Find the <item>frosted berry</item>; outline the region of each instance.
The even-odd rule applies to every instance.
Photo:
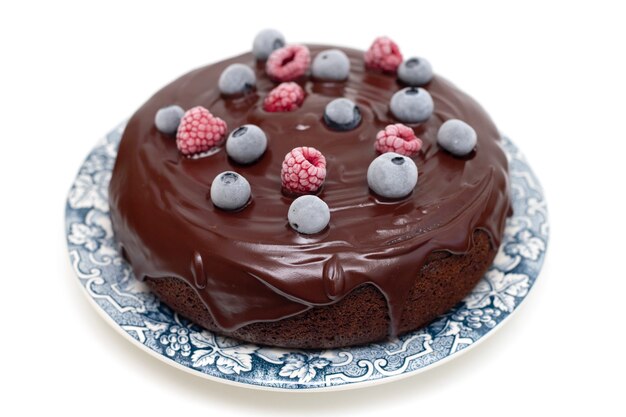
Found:
[[[370,47],[365,53],[364,58],[366,66],[371,69],[379,70],[390,73],[395,73],[398,67],[403,61],[402,55],[396,43],[389,38],[384,36],[376,39]]]
[[[251,91],[256,86],[256,77],[254,71],[249,66],[242,64],[236,63],[230,65],[222,72],[218,81],[218,87],[221,93],[225,95],[232,95],[244,93]]]
[[[344,98],[339,98],[332,101],[325,107],[324,116],[324,120],[327,126],[333,130],[344,131],[352,130],[358,126],[361,120],[361,116],[359,108],[351,100]]]
[[[278,82],[291,81],[296,79],[306,74],[311,61],[310,52],[306,46],[300,45],[289,45],[272,52],[268,58],[266,64],[266,72],[271,79]]]
[[[312,75],[315,79],[330,81],[342,81],[348,78],[350,67],[350,62],[348,57],[343,51],[336,49],[330,49],[319,52],[313,61],[311,68]]]
[[[475,148],[477,141],[477,135],[474,129],[466,123],[457,119],[450,119],[441,125],[437,134],[437,141],[440,146],[456,156],[464,156],[470,153]]]
[[[392,124],[387,126],[383,130],[379,131],[376,137],[375,147],[377,151],[381,153],[392,152],[407,156],[410,156],[418,152],[422,147],[422,140],[416,136],[413,130],[409,127],[402,124]]]
[[[247,204],[250,199],[251,193],[251,189],[249,183],[244,177],[237,173],[232,171],[226,171],[217,175],[212,182],[210,190],[210,198],[214,205],[224,210],[237,210],[242,208]]]
[[[312,234],[319,233],[327,227],[330,219],[330,211],[328,205],[317,196],[307,195],[296,198],[289,207],[288,216],[288,220],[291,227],[298,232],[304,234]]]
[[[404,83],[410,86],[421,86],[430,82],[433,77],[433,72],[431,64],[424,58],[413,57],[403,62],[398,69],[398,78]]]
[[[155,125],[159,131],[166,134],[171,135],[175,134],[177,130],[181,120],[184,114],[184,110],[179,106],[175,105],[171,105],[158,110],[155,116]]]
[[[226,151],[229,157],[239,164],[249,164],[259,159],[263,154],[267,147],[267,138],[262,129],[255,125],[249,124],[239,127],[231,132],[226,142]]]
[[[430,94],[423,88],[408,87],[397,92],[393,95],[390,104],[390,109],[394,116],[399,120],[406,123],[420,123],[424,122],[430,118],[434,110],[434,103]]]
[[[381,155],[374,159],[368,168],[367,175],[368,184],[371,190],[381,197],[390,198],[401,198],[406,196],[411,193],[417,183],[418,175],[417,167],[411,159],[405,156],[393,152],[389,152]]]
[[[214,147],[221,145],[224,141],[227,128],[226,123],[221,119],[212,115],[207,109],[201,106],[197,106],[187,111],[183,116],[176,135],[177,147],[182,154],[189,156],[207,151]]]
[[[285,190],[292,193],[299,194],[315,193],[323,184],[326,174],[326,160],[322,153],[314,148],[305,146],[292,149],[285,157],[282,166],[281,173],[282,185]]]
[[[266,60],[274,50],[281,48],[285,45],[285,38],[278,30],[272,29],[264,29],[258,33],[254,39],[252,51],[253,55],[259,60]]]
[[[289,112],[298,109],[304,101],[304,90],[297,84],[293,82],[286,82],[280,84],[272,90],[270,92],[263,102],[263,107],[265,111],[272,112]]]

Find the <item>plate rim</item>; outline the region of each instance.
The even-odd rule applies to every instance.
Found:
[[[185,373],[201,379],[234,387],[260,391],[287,393],[310,393],[352,390],[371,387],[395,382],[421,374],[446,364],[472,350],[494,334],[515,315],[529,295],[525,296],[516,306],[512,312],[498,323],[499,324],[470,345],[424,367],[393,376],[356,382],[349,382],[344,384],[325,386],[284,388],[231,380],[217,377],[183,365],[171,358],[159,353],[140,342],[119,326],[89,295],[78,279],[73,281],[79,286],[84,297],[97,313],[114,331],[141,351],[145,352],[160,362],[171,366]]]

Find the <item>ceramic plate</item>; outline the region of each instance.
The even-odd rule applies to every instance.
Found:
[[[302,350],[269,348],[223,337],[202,329],[177,315],[164,305],[141,283],[135,279],[129,266],[122,258],[113,239],[108,206],[107,189],[124,125],[111,132],[96,145],[81,167],[68,196],[66,208],[66,230],[70,260],[80,283],[91,302],[109,323],[142,349],[169,364],[207,379],[253,388],[298,391],[354,388],[401,378],[427,370],[466,351],[498,329],[523,301],[536,280],[544,258],[548,235],[547,208],[540,185],[517,147],[507,137],[502,140],[510,165],[510,178],[514,215],[508,220],[503,241],[494,263],[473,291],[460,304],[428,326],[391,341],[358,347],[327,350]]]

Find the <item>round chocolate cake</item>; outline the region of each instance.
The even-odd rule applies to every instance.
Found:
[[[507,180],[507,160],[499,145],[499,133],[487,114],[474,100],[437,74],[419,82],[419,88],[397,68],[402,61],[398,51],[373,47],[367,52],[313,45],[292,50],[279,39],[265,53],[255,40],[255,51],[189,72],[154,95],[129,120],[121,142],[109,189],[113,231],[137,278],[145,281],[155,294],[175,311],[209,330],[258,344],[302,348],[330,348],[378,341],[421,327],[454,306],[474,287],[495,257],[510,208]],[[339,57],[338,64],[318,69],[329,48]],[[255,131],[241,126],[257,126],[257,137],[241,146],[236,137]],[[392,104],[398,91],[406,95],[407,104]],[[379,163],[382,174],[370,167],[390,151],[395,152]],[[317,196],[305,201],[296,208],[299,195]],[[446,130],[441,126],[450,120],[460,122]],[[348,98],[333,108],[328,104],[338,98]],[[412,95],[420,98],[415,111]],[[231,193],[233,182],[242,186]],[[459,142],[470,151],[460,152]],[[447,135],[455,145],[445,145]]]

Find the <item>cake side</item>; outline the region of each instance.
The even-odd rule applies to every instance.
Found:
[[[296,348],[326,349],[370,343],[386,339],[389,334],[389,319],[387,303],[382,293],[373,286],[367,284],[354,290],[337,303],[319,307],[314,307],[301,314],[278,321],[253,323],[231,332],[223,332],[215,323],[210,313],[193,288],[184,281],[176,278],[155,279],[147,278],[145,282],[158,297],[175,311],[205,328],[256,344]],[[418,329],[456,305],[478,282],[494,259],[497,251],[491,244],[488,234],[480,230],[475,232],[472,247],[464,254],[452,254],[448,252],[438,252],[431,254],[415,279],[402,313],[399,334]]]
[[[115,233],[138,279],[145,279],[163,300],[206,327],[247,340],[273,344],[271,339],[259,339],[259,334],[319,311],[346,308],[352,298],[371,300],[376,306],[382,298],[386,319],[372,321],[371,337],[377,336],[382,322],[388,326],[382,337],[415,328],[442,312],[434,305],[428,315],[419,305],[429,306],[427,293],[441,287],[455,288],[439,307],[452,307],[474,285],[494,257],[509,209],[506,159],[498,144],[499,133],[483,109],[471,98],[437,75],[425,86],[435,102],[435,111],[426,123],[410,125],[423,142],[422,152],[413,157],[420,174],[417,188],[407,197],[391,203],[370,193],[365,175],[370,162],[377,156],[373,143],[376,133],[396,120],[389,111],[389,100],[401,86],[393,76],[365,70],[360,50],[342,49],[350,59],[350,76],[345,82],[329,83],[306,79],[297,80],[307,93],[300,109],[287,113],[267,113],[260,104],[275,85],[249,53],[190,72],[158,92],[131,118],[124,133],[110,186],[111,214]],[[268,135],[268,148],[263,158],[253,165],[242,166],[235,163],[220,149],[205,158],[191,159],[180,154],[173,139],[154,128],[154,115],[160,108],[175,103],[187,109],[201,104],[234,128],[247,122],[260,126]],[[328,228],[318,235],[303,236],[293,232],[285,219],[292,198],[281,193],[280,165],[284,155],[297,146],[316,146],[328,159],[328,175],[319,196],[329,205],[332,217]],[[244,211],[226,212],[213,206],[207,194],[215,174],[234,169],[250,180],[253,198]],[[455,118],[467,121],[477,132],[476,152],[464,158],[454,157],[437,146],[437,131],[445,121]],[[257,80],[255,91],[241,97],[223,98],[215,87],[222,71],[234,62],[254,67]],[[329,129],[322,120],[325,105],[336,97],[348,97],[360,106],[362,121],[353,131],[339,132]],[[425,284],[418,279],[444,260],[431,258],[443,251],[456,254],[446,257],[465,267],[460,275],[445,274]],[[479,258],[472,254],[478,244],[471,244],[476,230],[489,242],[490,252]],[[340,342],[350,344],[367,341],[364,335],[348,335]],[[196,301],[176,304],[177,298],[194,299],[188,291],[196,295]],[[329,47],[310,46],[313,55]],[[193,304],[196,310],[184,313],[185,305]],[[413,289],[418,285],[433,285],[420,291]]]

